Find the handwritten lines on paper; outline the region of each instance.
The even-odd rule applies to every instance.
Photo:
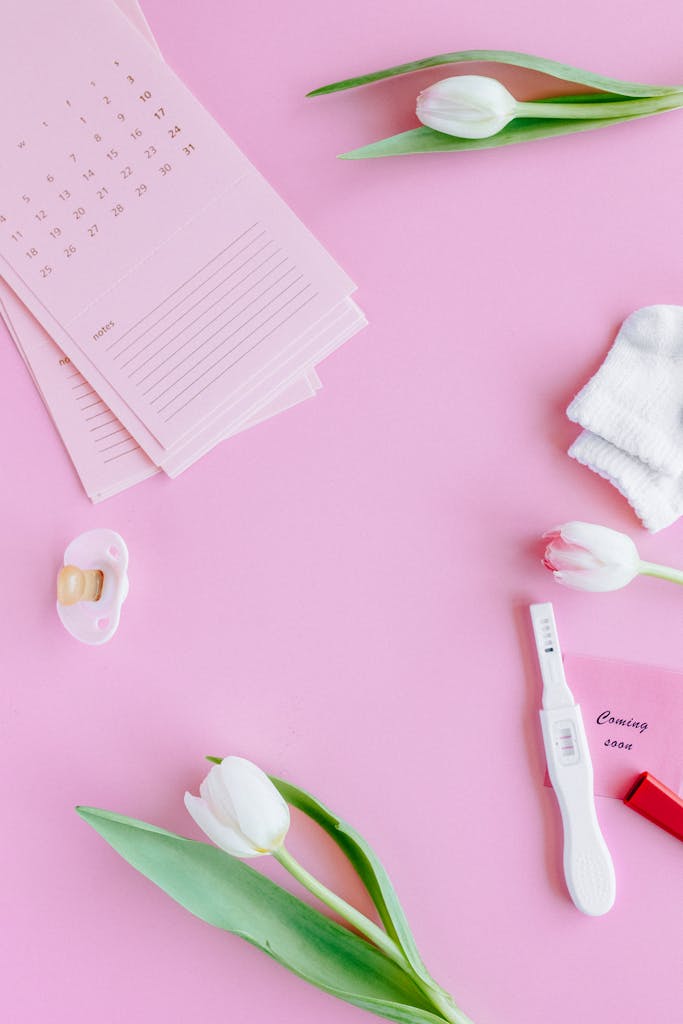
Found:
[[[113,462],[132,452],[141,449],[139,445],[78,371],[67,378],[72,395],[82,414],[93,445],[105,464]]]
[[[154,410],[167,422],[191,404],[316,297],[317,293],[290,257],[284,252],[259,223],[255,223],[237,237],[143,319],[114,341],[108,349],[115,363]]]

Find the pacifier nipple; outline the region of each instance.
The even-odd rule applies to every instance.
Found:
[[[96,602],[101,598],[104,582],[104,575],[102,571],[93,569],[83,570],[73,565],[65,565],[59,572],[57,580],[57,600],[59,604],[69,606],[84,601]]]
[[[101,645],[111,639],[119,625],[121,609],[129,590],[128,569],[129,556],[125,542],[119,534],[109,529],[97,528],[86,532],[77,537],[68,545],[63,558],[63,566],[58,572],[56,609],[61,622],[72,636],[86,644]]]

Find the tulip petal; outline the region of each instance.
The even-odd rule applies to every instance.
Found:
[[[560,540],[548,546],[546,550],[546,559],[555,570],[592,570],[601,565],[592,552],[586,550],[575,545],[567,544]]]
[[[558,570],[553,573],[555,581],[572,589],[588,591],[595,591],[597,588],[594,580],[587,576],[581,576],[580,574],[569,571]]]
[[[214,844],[229,854],[239,858],[250,858],[261,855],[261,851],[248,844],[247,840],[236,830],[219,822],[203,799],[186,792],[184,799],[185,805],[192,818],[199,827]]]
[[[616,589],[627,584],[638,574],[640,567],[640,558],[634,542],[626,535],[610,528],[584,522],[571,522],[562,526],[562,538],[590,549],[594,557],[600,563],[604,586],[600,589]]]
[[[221,823],[234,828],[238,829],[237,816],[228,786],[224,780],[220,765],[216,765],[209,772],[200,785],[200,795],[206,802],[214,815]]]
[[[232,756],[224,759],[220,766],[223,781],[230,792],[235,811],[237,825],[242,833],[247,836],[257,849],[269,852],[280,847],[289,828],[290,816],[287,804],[265,773],[253,763],[243,758]]]
[[[607,592],[620,589],[629,583],[631,578],[626,578],[616,570],[601,570],[600,575],[567,571],[558,571],[553,574],[556,581],[572,589],[593,592]]]
[[[614,562],[631,563],[637,567],[639,558],[635,544],[628,536],[613,529],[595,524],[576,521],[572,521],[563,525],[560,530],[563,540],[590,550],[605,564]]]

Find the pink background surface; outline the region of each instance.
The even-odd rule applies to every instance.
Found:
[[[537,708],[540,688],[526,631],[526,604],[552,598],[566,650],[681,668],[681,593],[647,578],[611,595],[581,595],[555,587],[539,565],[537,537],[545,528],[575,517],[630,531],[648,560],[683,564],[683,522],[650,538],[618,495],[564,454],[576,430],[562,415],[569,398],[600,364],[623,317],[645,303],[681,301],[681,113],[590,134],[485,153],[355,163],[334,161],[335,153],[411,125],[414,94],[442,72],[316,101],[304,101],[306,90],[335,78],[450,49],[492,47],[526,50],[619,77],[665,83],[681,80],[681,10],[676,0],[447,4],[439,0],[235,5],[148,0],[146,12],[168,60],[360,285],[358,297],[372,325],[324,365],[321,397],[228,443],[175,482],[155,479],[98,507],[89,506],[10,339],[0,346],[4,563],[0,751],[4,789],[0,874],[2,1019],[13,1022],[248,1020],[361,1021],[364,1014],[306,986],[250,947],[195,920],[127,866],[72,811],[76,802],[104,806],[197,836],[181,802],[185,787],[197,789],[206,753],[240,753],[312,790],[365,834],[388,865],[428,965],[478,1024],[638,1024],[681,1020],[681,844],[613,800],[600,800],[599,813],[618,873],[618,903],[604,919],[586,919],[569,902],[561,872],[561,836],[554,796],[545,788]],[[118,529],[130,545],[132,586],[118,636],[104,649],[85,649],[64,633],[53,608],[53,580],[65,546],[76,533],[100,524]],[[352,875],[324,841],[295,821],[291,849],[350,898],[365,904]],[[527,73],[505,78],[531,97],[544,83]]]

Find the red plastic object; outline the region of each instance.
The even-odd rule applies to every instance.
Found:
[[[680,840],[683,840],[683,799],[648,772],[643,772],[636,779],[624,798],[624,803]]]

